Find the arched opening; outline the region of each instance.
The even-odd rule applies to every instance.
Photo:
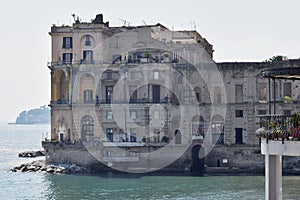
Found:
[[[63,102],[67,103],[68,101],[68,93],[69,95],[68,86],[68,81],[66,77],[65,73],[62,73],[61,77],[60,78],[60,98]]]
[[[181,138],[182,140],[181,135],[181,131],[179,130],[175,130],[175,144],[181,144],[182,143]]]
[[[81,125],[82,123],[81,136],[81,140],[86,141],[87,141],[91,140],[93,135],[94,129],[94,119],[90,116],[87,115],[82,118],[82,121]]]
[[[194,146],[193,146],[191,151],[192,163],[190,170],[193,175],[203,174],[205,171],[205,160],[203,154],[203,152],[201,152],[201,145],[196,145]]]
[[[69,99],[69,82],[68,77],[65,73],[64,71],[60,70],[56,72],[53,78],[52,85],[52,91],[53,93],[52,97],[52,101],[56,101],[56,103],[68,103]]]
[[[212,119],[212,143],[215,144],[224,144],[224,121],[223,117],[219,115],[214,115]]]

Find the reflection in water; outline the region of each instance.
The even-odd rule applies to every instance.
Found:
[[[264,199],[264,181],[262,176],[242,177],[219,177],[215,176],[199,177],[177,176],[136,176],[127,178],[118,176],[111,177],[95,176],[54,175],[53,175],[54,176],[48,175],[47,177],[53,192],[52,194],[47,196],[47,200],[52,198],[57,199],[196,199],[239,199]]]

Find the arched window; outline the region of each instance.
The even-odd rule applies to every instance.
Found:
[[[223,117],[219,115],[215,115],[212,119],[212,143],[215,144],[224,144],[224,121]]]
[[[54,78],[52,81],[52,87],[54,90],[52,96],[52,101],[56,101],[58,103],[67,103],[69,99],[68,100],[69,90],[68,92],[69,87],[67,74],[65,74],[65,72],[61,70],[57,70],[59,71],[55,72]]]
[[[90,140],[93,135],[94,129],[94,119],[90,116],[87,115],[82,118],[82,127],[81,136],[81,140],[86,141]]]
[[[176,130],[175,133],[175,144],[181,144],[181,131],[180,130]]]

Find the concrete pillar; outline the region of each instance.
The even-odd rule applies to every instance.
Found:
[[[282,200],[282,156],[280,155],[272,155],[266,154],[265,157],[265,199],[268,200]]]

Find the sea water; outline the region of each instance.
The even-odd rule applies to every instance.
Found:
[[[42,138],[45,138],[50,131],[49,125],[9,125],[6,123],[0,123],[0,199],[73,199],[141,199],[151,199],[155,200],[160,199],[204,199],[213,200],[220,199],[224,200],[228,199],[251,200],[264,199],[264,176],[203,176],[199,177],[166,175],[162,176],[154,175],[149,176],[112,174],[111,173],[99,175],[60,175],[36,173],[16,173],[9,171],[12,167],[38,159],[44,158],[19,158],[17,153],[30,150],[42,150],[41,143]],[[300,177],[296,176],[285,176],[283,179],[283,199],[300,199]]]

